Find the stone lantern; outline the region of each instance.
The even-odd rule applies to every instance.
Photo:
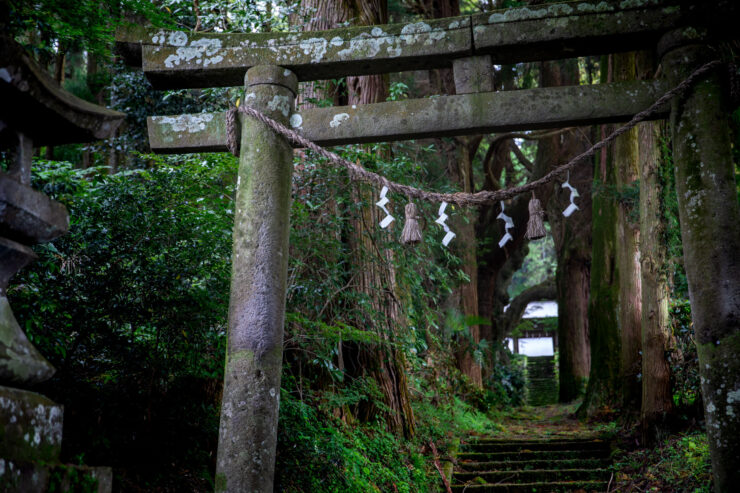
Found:
[[[62,440],[63,406],[29,389],[53,376],[55,369],[29,341],[14,316],[6,295],[9,282],[16,273],[37,257],[29,246],[50,241],[66,233],[69,227],[69,216],[65,206],[30,187],[32,153],[35,146],[90,142],[110,137],[126,115],[84,101],[65,91],[34,62],[14,40],[0,30],[0,148],[11,152],[12,161],[7,172],[0,171],[0,490],[10,492],[81,491],[110,492],[113,475],[110,468],[63,465],[59,462]]]

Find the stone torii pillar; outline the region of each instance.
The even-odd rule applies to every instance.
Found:
[[[721,84],[720,68],[706,74],[683,98],[673,100],[671,114],[672,138],[677,192],[686,271],[699,360],[699,366],[715,488],[718,493],[734,491],[740,483],[740,344],[740,226],[740,210],[738,206],[728,116],[728,105]],[[694,28],[682,28],[666,34],[659,44],[663,68],[670,83],[676,84],[701,65],[718,58],[718,53],[706,42],[706,34]]]
[[[284,321],[289,245],[289,224],[293,154],[291,144],[264,124],[248,116],[241,115],[241,142],[233,235],[232,274],[224,387],[221,411],[216,477],[216,492],[249,492],[271,493],[273,488],[282,362]],[[292,112],[297,88],[297,78],[291,71],[277,66],[262,65],[247,70],[244,103],[285,125]]]

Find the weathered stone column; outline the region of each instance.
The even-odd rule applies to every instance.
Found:
[[[224,389],[221,411],[215,491],[235,493],[268,493],[273,491],[273,483],[280,390],[289,233],[289,216],[291,201],[292,149],[288,142],[265,125],[248,116],[241,115],[241,151],[237,187],[232,260],[232,276]],[[278,121],[286,123],[293,109],[298,79],[291,71],[275,66],[255,66],[246,75],[244,104],[251,106]]]
[[[716,493],[735,491],[740,479],[740,339],[740,221],[728,122],[729,112],[720,82],[720,68],[707,73],[680,101],[674,99],[671,114],[672,137],[677,190],[685,262],[695,334],[697,342],[707,427]],[[666,34],[659,45],[664,70],[671,83],[676,84],[705,62],[718,58],[718,54],[705,43],[703,35],[691,27]]]

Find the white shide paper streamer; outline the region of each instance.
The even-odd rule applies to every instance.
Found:
[[[506,233],[499,242],[498,245],[501,249],[508,241],[514,240],[508,230],[514,227],[513,219],[509,216],[504,213],[504,203],[502,200],[500,203],[502,211],[496,218],[499,219],[504,220],[505,224],[505,229]]]
[[[390,214],[385,205],[390,201],[387,197],[388,189],[387,185],[382,187],[380,194],[380,200],[375,204],[380,208],[386,213],[386,216],[382,219],[380,223],[380,227],[384,229],[388,226],[394,221],[394,217]]]
[[[580,208],[574,203],[574,199],[579,196],[579,194],[575,187],[572,186],[569,182],[569,173],[566,182],[562,184],[562,188],[568,188],[570,191],[570,204],[563,212],[564,217],[568,217],[574,212]]]
[[[456,234],[452,232],[446,222],[448,215],[444,212],[447,206],[447,202],[442,202],[440,206],[438,211],[439,217],[434,221],[443,227],[446,234],[441,242],[446,247],[450,242],[456,235]]]

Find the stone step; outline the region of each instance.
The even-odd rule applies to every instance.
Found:
[[[463,471],[519,470],[552,469],[569,469],[604,468],[611,462],[607,459],[592,459],[534,460],[508,461],[458,462],[458,467]]]
[[[510,483],[457,485],[451,487],[454,493],[533,493],[572,492],[578,490],[584,490],[588,492],[596,491],[601,492],[605,491],[608,486],[608,481],[575,481],[571,482],[549,482],[526,483],[514,484]]]
[[[538,470],[508,470],[488,471],[456,472],[453,476],[454,483],[468,483],[475,480],[477,483],[481,479],[487,483],[520,483],[553,482],[592,480],[608,480],[611,472],[607,469],[540,469]]]
[[[465,444],[462,449],[465,451],[482,453],[487,452],[536,451],[574,451],[597,450],[609,450],[609,443],[600,440],[582,441],[576,442],[569,440],[552,440],[550,441],[525,441],[493,442],[478,442]]]
[[[534,360],[530,359],[526,366],[528,370],[535,369],[554,369],[555,365],[554,361],[552,359],[542,360]]]
[[[576,444],[586,442],[603,441],[603,439],[596,435],[589,437],[561,435],[548,435],[547,438],[503,438],[481,437],[472,437],[467,440],[468,443],[516,443],[520,442],[535,443],[548,443],[553,441],[562,442],[570,442]]]
[[[458,460],[462,461],[477,462],[497,462],[513,460],[514,461],[539,460],[562,460],[585,459],[603,459],[608,458],[610,454],[610,450],[606,449],[595,449],[591,450],[548,450],[526,451],[479,452],[462,452],[457,455]]]
[[[554,364],[554,356],[528,356],[526,362],[527,366],[545,366]]]

